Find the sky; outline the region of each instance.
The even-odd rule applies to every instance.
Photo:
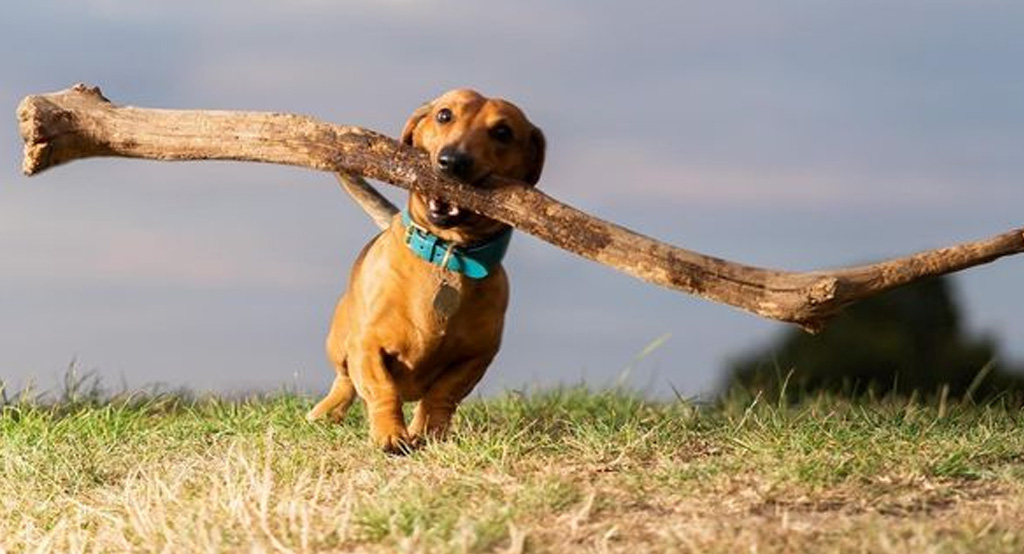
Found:
[[[0,7],[0,113],[8,113],[0,132],[0,374],[8,389],[56,387],[69,364],[97,375],[110,387],[185,387],[196,391],[325,390],[331,379],[322,341],[351,262],[376,229],[325,173],[258,164],[94,159],[75,162],[30,178],[20,175],[21,147],[14,114],[20,98],[84,82],[98,86],[115,103],[159,108],[259,110],[307,114],[332,123],[360,125],[395,136],[414,107],[452,87],[469,87],[516,102],[548,136],[547,163],[539,187],[566,203],[675,245],[745,263],[798,271],[864,263],[1024,227],[1024,4],[1007,0],[758,1],[546,2],[255,0],[148,2],[133,0],[13,0]],[[506,261],[513,288],[502,351],[478,389],[481,394],[562,384],[627,385],[653,395],[711,396],[720,386],[727,361],[772,340],[788,326],[641,282],[518,233]],[[1023,255],[959,274],[955,283],[972,332],[994,336],[1010,356],[1024,360]],[[380,185],[400,204],[405,193]]]

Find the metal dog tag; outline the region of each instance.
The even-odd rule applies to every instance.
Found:
[[[456,312],[460,304],[460,291],[455,287],[444,281],[442,281],[439,285],[437,290],[433,299],[433,307],[436,314],[443,319],[448,319]]]

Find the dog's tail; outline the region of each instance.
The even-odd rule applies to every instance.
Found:
[[[390,225],[394,215],[399,211],[393,204],[363,178],[357,175],[339,172],[334,174],[341,186],[370,217],[381,230],[387,229]]]

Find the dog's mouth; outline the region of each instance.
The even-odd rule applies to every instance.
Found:
[[[449,228],[459,224],[469,215],[468,211],[463,209],[456,205],[445,201],[433,198],[427,198],[427,217],[430,223],[440,228]]]
[[[427,217],[431,224],[443,229],[453,227],[463,222],[473,212],[446,201],[435,198],[427,197]],[[491,173],[487,172],[474,180],[468,183],[471,187],[481,188]]]

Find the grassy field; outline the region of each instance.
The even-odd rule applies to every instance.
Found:
[[[388,457],[369,446],[360,408],[344,425],[307,424],[301,419],[312,399],[287,394],[246,400],[194,399],[179,395],[120,395],[111,399],[71,391],[66,399],[48,404],[22,398],[5,398],[0,419],[0,552],[349,552],[647,552],[1024,552],[1024,411],[995,402],[980,406],[888,400],[861,403],[818,397],[792,407],[739,395],[716,406],[698,406],[685,402],[648,402],[627,393],[563,389],[470,402],[459,413],[455,437],[406,457]]]

